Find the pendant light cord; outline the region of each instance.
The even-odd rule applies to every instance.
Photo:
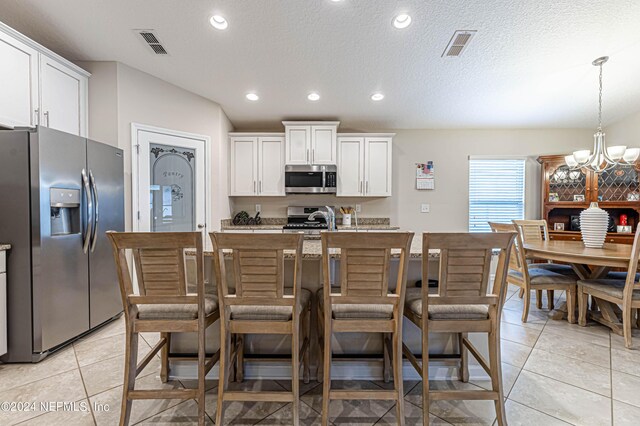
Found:
[[[599,112],[598,116],[599,122],[598,131],[602,131],[602,103],[603,81],[603,65],[604,64],[600,63],[599,68],[600,68],[599,79]]]

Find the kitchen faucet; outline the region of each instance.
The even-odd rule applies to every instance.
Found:
[[[312,213],[308,216],[308,220],[314,220],[319,215],[323,216],[328,225],[328,231],[336,231],[336,222],[335,211],[330,206],[324,206],[327,210],[326,212],[319,210]]]

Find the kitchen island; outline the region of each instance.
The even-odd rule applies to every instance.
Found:
[[[365,379],[380,379],[382,375],[382,335],[357,333],[335,335],[333,346],[335,358],[333,372],[336,378]],[[287,356],[290,352],[290,344],[287,338],[275,336],[247,336],[245,342],[246,361],[245,370],[245,378],[287,378],[290,374],[290,362],[272,360],[279,355]],[[317,327],[317,300],[315,296],[323,284],[322,275],[322,249],[320,239],[305,239],[303,245],[302,287],[312,291],[311,351],[311,376],[315,377],[318,356]],[[414,288],[421,277],[423,255],[422,250],[422,234],[416,233],[413,239],[410,252],[407,287]],[[430,347],[434,353],[452,352],[456,348],[457,340],[453,335],[439,333],[431,336]],[[420,330],[409,321],[405,320],[403,341],[416,353],[420,353],[421,345]],[[185,334],[172,338],[172,353],[194,353],[196,346],[195,336]],[[208,293],[216,294],[215,277],[212,268],[213,252],[205,251],[205,285]],[[219,330],[217,323],[207,331],[207,350],[212,352],[219,347]],[[186,364],[176,363],[171,372],[178,377],[195,377],[195,366]],[[285,286],[292,287],[293,252],[285,253]],[[339,251],[332,251],[332,285],[337,284],[335,277],[339,277],[340,258]],[[393,288],[397,271],[399,250],[393,252],[390,270],[390,283]],[[448,366],[438,367],[437,360],[432,367],[433,373],[442,376],[456,373]],[[430,278],[437,278],[437,262],[440,256],[436,249],[428,253],[428,260],[434,262],[432,269],[435,275]],[[411,366],[407,363],[405,371],[407,378],[419,378]],[[473,340],[477,347],[486,349],[486,342]],[[340,356],[346,356],[359,361],[340,361]],[[472,364],[471,376],[477,371]],[[212,370],[213,377],[217,377],[217,370]],[[227,257],[226,262],[231,262],[231,256]],[[481,372],[475,377],[484,377]],[[227,272],[233,270],[229,265]],[[233,280],[231,274],[228,279]]]

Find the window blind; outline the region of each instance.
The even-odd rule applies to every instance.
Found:
[[[469,159],[469,232],[490,232],[489,222],[497,222],[508,223],[515,219],[524,219],[525,159]]]

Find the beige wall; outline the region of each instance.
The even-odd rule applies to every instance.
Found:
[[[208,136],[211,140],[210,153],[211,180],[210,207],[212,222],[209,229],[217,229],[221,219],[229,216],[229,203],[227,195],[227,132],[234,129],[221,107],[216,103],[180,88],[155,77],[120,63],[112,62],[84,62],[79,65],[92,73],[89,89],[90,97],[90,117],[89,122],[90,138],[115,145],[124,150],[125,172],[125,188],[126,229],[130,231],[132,222],[131,203],[131,164],[132,159],[131,138],[131,123],[137,123]]]
[[[621,145],[625,145],[629,147],[640,147],[640,111],[606,127],[605,130],[608,146]]]
[[[548,130],[397,130],[393,150],[393,196],[388,198],[340,198],[328,196],[303,195],[272,198],[233,197],[233,211],[246,210],[253,214],[255,203],[261,203],[263,217],[282,217],[286,215],[286,205],[347,205],[362,204],[362,217],[391,217],[392,224],[416,231],[466,231],[468,224],[468,155],[506,156],[528,156],[526,205],[527,217],[532,218],[539,217],[539,166],[535,160],[539,155],[566,153],[589,146],[592,140],[592,131],[588,129],[552,129]],[[414,163],[430,161],[435,163],[436,189],[431,191],[419,191],[415,189]],[[429,203],[431,213],[420,213],[420,203]]]

